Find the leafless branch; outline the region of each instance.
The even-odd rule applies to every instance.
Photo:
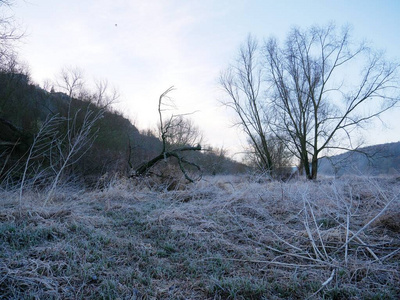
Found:
[[[166,160],[171,157],[176,158],[179,166],[186,179],[190,182],[194,181],[188,174],[183,164],[194,166],[193,167],[200,171],[200,167],[196,164],[185,159],[181,154],[188,151],[200,151],[202,149],[199,143],[195,146],[190,146],[190,144],[197,140],[199,135],[197,130],[192,123],[184,120],[181,115],[176,116],[172,114],[166,121],[163,117],[163,112],[170,108],[175,106],[168,94],[175,89],[173,85],[160,95],[158,106],[159,121],[160,123],[159,132],[162,144],[162,150],[160,154],[149,161],[145,162],[135,169],[135,176],[142,176],[146,173],[161,160]]]

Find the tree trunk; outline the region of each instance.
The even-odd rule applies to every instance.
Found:
[[[308,155],[306,151],[304,155],[303,153],[302,164],[304,167],[305,174],[307,179],[311,179],[310,164],[309,160],[308,159]]]
[[[317,179],[318,167],[318,159],[315,155],[312,160],[312,164],[311,177],[308,179],[315,180]]]

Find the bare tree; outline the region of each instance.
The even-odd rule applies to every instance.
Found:
[[[93,102],[95,105],[104,109],[109,109],[111,105],[117,103],[118,100],[120,96],[116,88],[114,87],[110,87],[108,80],[104,79],[102,80],[96,80],[95,83],[96,88],[93,97]]]
[[[323,27],[314,26],[304,32],[298,28],[292,29],[282,47],[271,37],[260,51],[254,38],[250,36],[240,49],[238,62],[221,75],[219,82],[230,99],[223,103],[234,110],[239,119],[237,124],[247,133],[256,163],[271,171],[278,166],[277,159],[286,157],[287,149],[299,162],[308,179],[316,179],[318,172],[318,159],[331,150],[357,150],[358,145],[354,144],[354,134],[368,122],[395,106],[399,99],[399,91],[398,64],[386,61],[382,52],[375,51],[364,43],[357,44],[351,39],[349,27],[344,27],[340,32],[333,24]]]
[[[141,176],[145,174],[154,166],[163,159],[166,160],[172,157],[176,159],[182,172],[187,180],[190,182],[194,181],[189,175],[185,166],[189,165],[200,171],[200,167],[194,163],[187,160],[183,155],[184,152],[191,151],[199,151],[202,149],[200,143],[195,146],[184,144],[183,145],[171,143],[175,138],[172,133],[178,133],[177,124],[183,124],[179,122],[181,115],[177,116],[173,114],[168,118],[164,120],[163,113],[175,107],[171,99],[168,94],[175,89],[172,86],[159,96],[158,110],[160,126],[159,124],[159,133],[162,144],[162,149],[161,153],[149,161],[142,164],[135,170],[135,176]],[[186,136],[190,137],[190,133]],[[186,140],[188,143],[190,140]]]
[[[72,98],[93,103],[93,104],[102,109],[109,110],[112,104],[116,104],[120,96],[117,89],[109,84],[108,80],[104,79],[94,81],[94,89],[92,90],[86,88],[87,84],[82,70],[76,67],[64,67],[58,75],[54,83],[48,80],[44,82],[44,88],[49,91],[54,90],[54,86],[59,91],[65,93],[71,100]]]
[[[3,15],[2,11],[4,7],[9,7],[12,5],[12,1],[0,0],[0,13],[2,13],[0,17],[0,66],[7,62],[10,58],[13,59],[15,55],[14,50],[14,45],[15,41],[20,40],[24,34],[17,29],[13,16],[6,16],[5,12]]]
[[[83,88],[85,84],[84,76],[82,70],[78,68],[68,67],[64,67],[61,71],[56,80],[55,84],[59,91],[67,94],[69,98],[74,98],[79,99],[82,94],[85,93]]]
[[[285,175],[290,167],[292,163],[292,155],[284,141],[280,138],[273,134],[269,134],[267,138],[271,156],[271,159],[273,163],[273,169],[270,173],[273,177],[278,179]],[[245,153],[245,160],[249,165],[262,171],[264,171],[263,162],[260,158],[260,155],[256,152],[254,147],[252,147],[252,143],[250,140],[251,149]],[[255,140],[260,144],[260,137]],[[261,145],[258,147],[261,148]]]
[[[308,179],[316,179],[318,171],[318,160],[323,150],[332,149],[354,149],[352,142],[352,132],[374,118],[378,117],[384,112],[392,108],[399,100],[398,64],[387,62],[381,52],[374,51],[364,43],[355,46],[350,36],[350,30],[346,27],[339,33],[334,25],[329,25],[325,27],[313,27],[305,31],[295,28],[290,32],[284,45],[280,47],[275,39],[269,39],[264,48],[268,84],[272,87],[269,91],[275,118],[273,127],[275,132],[284,132],[286,135],[279,135],[283,141],[289,145],[291,150],[299,159]]]
[[[175,147],[182,146],[202,144],[203,136],[198,127],[194,123],[191,119],[185,117],[185,115],[178,115],[174,116],[166,122],[168,125],[168,131],[165,137],[168,144]],[[162,130],[159,131],[162,132]]]
[[[262,70],[260,62],[257,57],[259,50],[257,41],[250,35],[244,44],[240,48],[239,55],[236,64],[230,67],[220,75],[220,84],[225,92],[228,96],[228,100],[223,101],[224,105],[234,110],[239,119],[236,125],[244,130],[254,151],[253,152],[261,168],[270,172],[274,170],[274,165],[271,146],[268,140],[268,135],[271,134],[269,115],[267,112],[266,100],[262,94]]]

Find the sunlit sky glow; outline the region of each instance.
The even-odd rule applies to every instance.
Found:
[[[29,67],[33,80],[40,85],[47,79],[54,79],[63,67],[69,66],[78,67],[83,70],[87,81],[95,79],[106,79],[120,90],[121,96],[118,108],[141,129],[154,128],[157,123],[157,103],[159,95],[172,85],[177,88],[171,95],[181,112],[196,112],[192,117],[204,133],[207,143],[217,147],[226,147],[231,155],[240,150],[245,140],[244,135],[232,126],[233,115],[219,104],[222,94],[218,85],[218,74],[233,61],[239,46],[250,32],[260,40],[273,36],[282,41],[293,25],[305,28],[315,24],[324,25],[333,20],[338,26],[350,24],[357,39],[368,39],[377,48],[386,50],[388,58],[399,60],[400,56],[400,1],[394,0],[376,1],[368,0],[317,0],[287,1],[201,0],[197,1],[185,0],[73,0],[65,1],[43,0],[17,0],[11,9],[18,22],[27,33],[23,41],[18,47],[19,56]],[[366,137],[367,144],[371,144],[400,141],[400,114],[398,110],[385,115],[384,119],[390,129],[385,129],[378,123],[372,126]]]

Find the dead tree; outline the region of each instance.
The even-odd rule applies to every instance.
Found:
[[[175,88],[171,87],[159,96],[158,110],[160,123],[159,130],[162,145],[162,150],[160,154],[136,168],[134,176],[142,176],[148,173],[151,168],[161,161],[171,158],[175,158],[177,161],[180,169],[186,179],[190,182],[194,182],[194,180],[189,176],[185,165],[190,165],[200,171],[200,167],[196,164],[187,160],[183,156],[183,152],[194,151],[198,151],[202,150],[201,145],[197,144],[197,146],[172,144],[168,141],[172,138],[171,133],[176,132],[174,127],[177,124],[181,124],[181,122],[175,122],[176,119],[181,117],[183,115],[171,115],[169,119],[165,121],[163,118],[162,113],[166,110],[165,107],[172,107],[171,103],[165,103],[166,100],[171,100],[168,95]]]

